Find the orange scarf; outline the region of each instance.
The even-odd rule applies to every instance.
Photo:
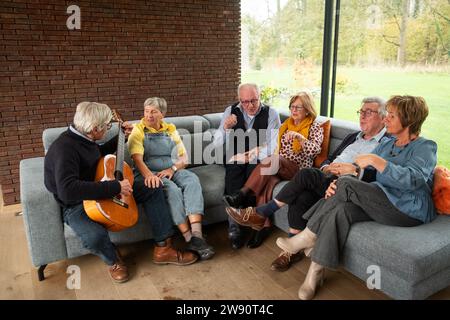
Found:
[[[278,150],[282,149],[281,148],[281,139],[283,135],[287,130],[297,132],[301,134],[308,140],[310,127],[314,120],[312,117],[306,117],[297,125],[294,124],[294,120],[290,116],[282,125],[279,130],[278,139]],[[293,139],[292,145],[293,151],[297,154],[302,151],[302,145],[298,139]]]

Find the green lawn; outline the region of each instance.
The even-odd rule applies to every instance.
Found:
[[[347,83],[342,91],[337,93],[335,99],[335,117],[357,122],[356,111],[363,97],[377,95],[387,99],[394,94],[401,94],[418,95],[424,97],[430,109],[430,114],[423,126],[423,136],[432,139],[438,143],[438,163],[450,167],[450,127],[448,123],[450,119],[450,74],[446,72],[410,72],[387,68],[379,69],[373,68],[339,67],[337,79]],[[281,88],[287,88],[290,93],[300,90],[296,86],[291,68],[243,72],[242,77],[242,82],[254,82],[260,85]],[[272,104],[278,109],[287,110],[288,98],[276,98]],[[316,97],[317,108],[319,108],[319,97]],[[315,72],[320,76],[320,68]],[[319,89],[319,83],[315,89]]]

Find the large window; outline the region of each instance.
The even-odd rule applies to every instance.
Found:
[[[324,1],[316,0],[312,1],[300,0],[293,1],[283,0],[241,0],[242,22],[242,82],[255,82],[261,86],[263,99],[278,109],[288,111],[288,103],[290,95],[302,89],[308,89],[314,94],[318,109],[319,108],[321,77]]]
[[[394,94],[422,95],[429,104],[430,114],[423,128],[423,135],[438,142],[438,162],[450,168],[450,131],[447,123],[450,119],[450,5],[448,0],[340,0],[340,8],[334,106],[334,117],[354,121],[358,120],[355,112],[363,97],[376,95],[387,99]],[[287,110],[288,96],[294,92],[307,88],[315,94],[318,110],[320,98],[325,1],[313,0],[242,0],[242,81],[253,81],[263,86],[263,97],[276,108]]]
[[[403,94],[416,95],[424,97],[430,109],[429,116],[423,127],[423,135],[438,142],[438,162],[450,167],[450,133],[447,129],[450,118],[450,71],[449,64],[450,42],[450,3],[446,0],[385,0],[373,1],[341,0],[337,72],[336,81],[335,117],[356,121],[355,109],[364,96],[376,95],[388,98],[394,94]]]

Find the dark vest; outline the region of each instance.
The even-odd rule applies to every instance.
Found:
[[[261,104],[260,112],[256,116],[252,128],[246,128],[243,114],[238,106],[240,102],[234,103],[231,108],[231,114],[236,115],[237,119],[237,124],[231,129],[235,130],[231,135],[230,139],[232,138],[234,142],[234,149],[232,155],[242,152],[247,151],[266,142],[266,135],[264,130],[260,132],[260,128],[261,129],[267,130],[268,125],[269,113],[270,107],[263,104]],[[241,134],[234,134],[237,129]],[[251,131],[247,131],[248,129],[252,129]],[[244,149],[242,145],[242,144],[244,143]]]

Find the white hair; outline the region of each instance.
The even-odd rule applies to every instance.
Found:
[[[157,108],[161,113],[165,114],[167,111],[167,103],[165,99],[163,98],[156,97],[153,97],[146,99],[144,103],[144,108],[147,106],[152,106]]]
[[[101,130],[110,122],[112,118],[112,114],[111,110],[108,105],[95,102],[82,102],[77,105],[76,110],[73,121],[76,129],[81,133],[86,135],[92,132],[95,127],[97,127]]]
[[[258,97],[260,96],[260,90],[257,84],[253,83],[243,83],[238,86],[237,94],[238,92],[238,97],[240,97],[240,93],[242,89],[247,88],[251,88],[256,90]]]
[[[380,116],[384,118],[387,114],[386,105],[386,101],[382,98],[374,96],[375,97],[367,97],[362,100],[362,104],[369,103],[377,103],[379,107],[378,112]]]

